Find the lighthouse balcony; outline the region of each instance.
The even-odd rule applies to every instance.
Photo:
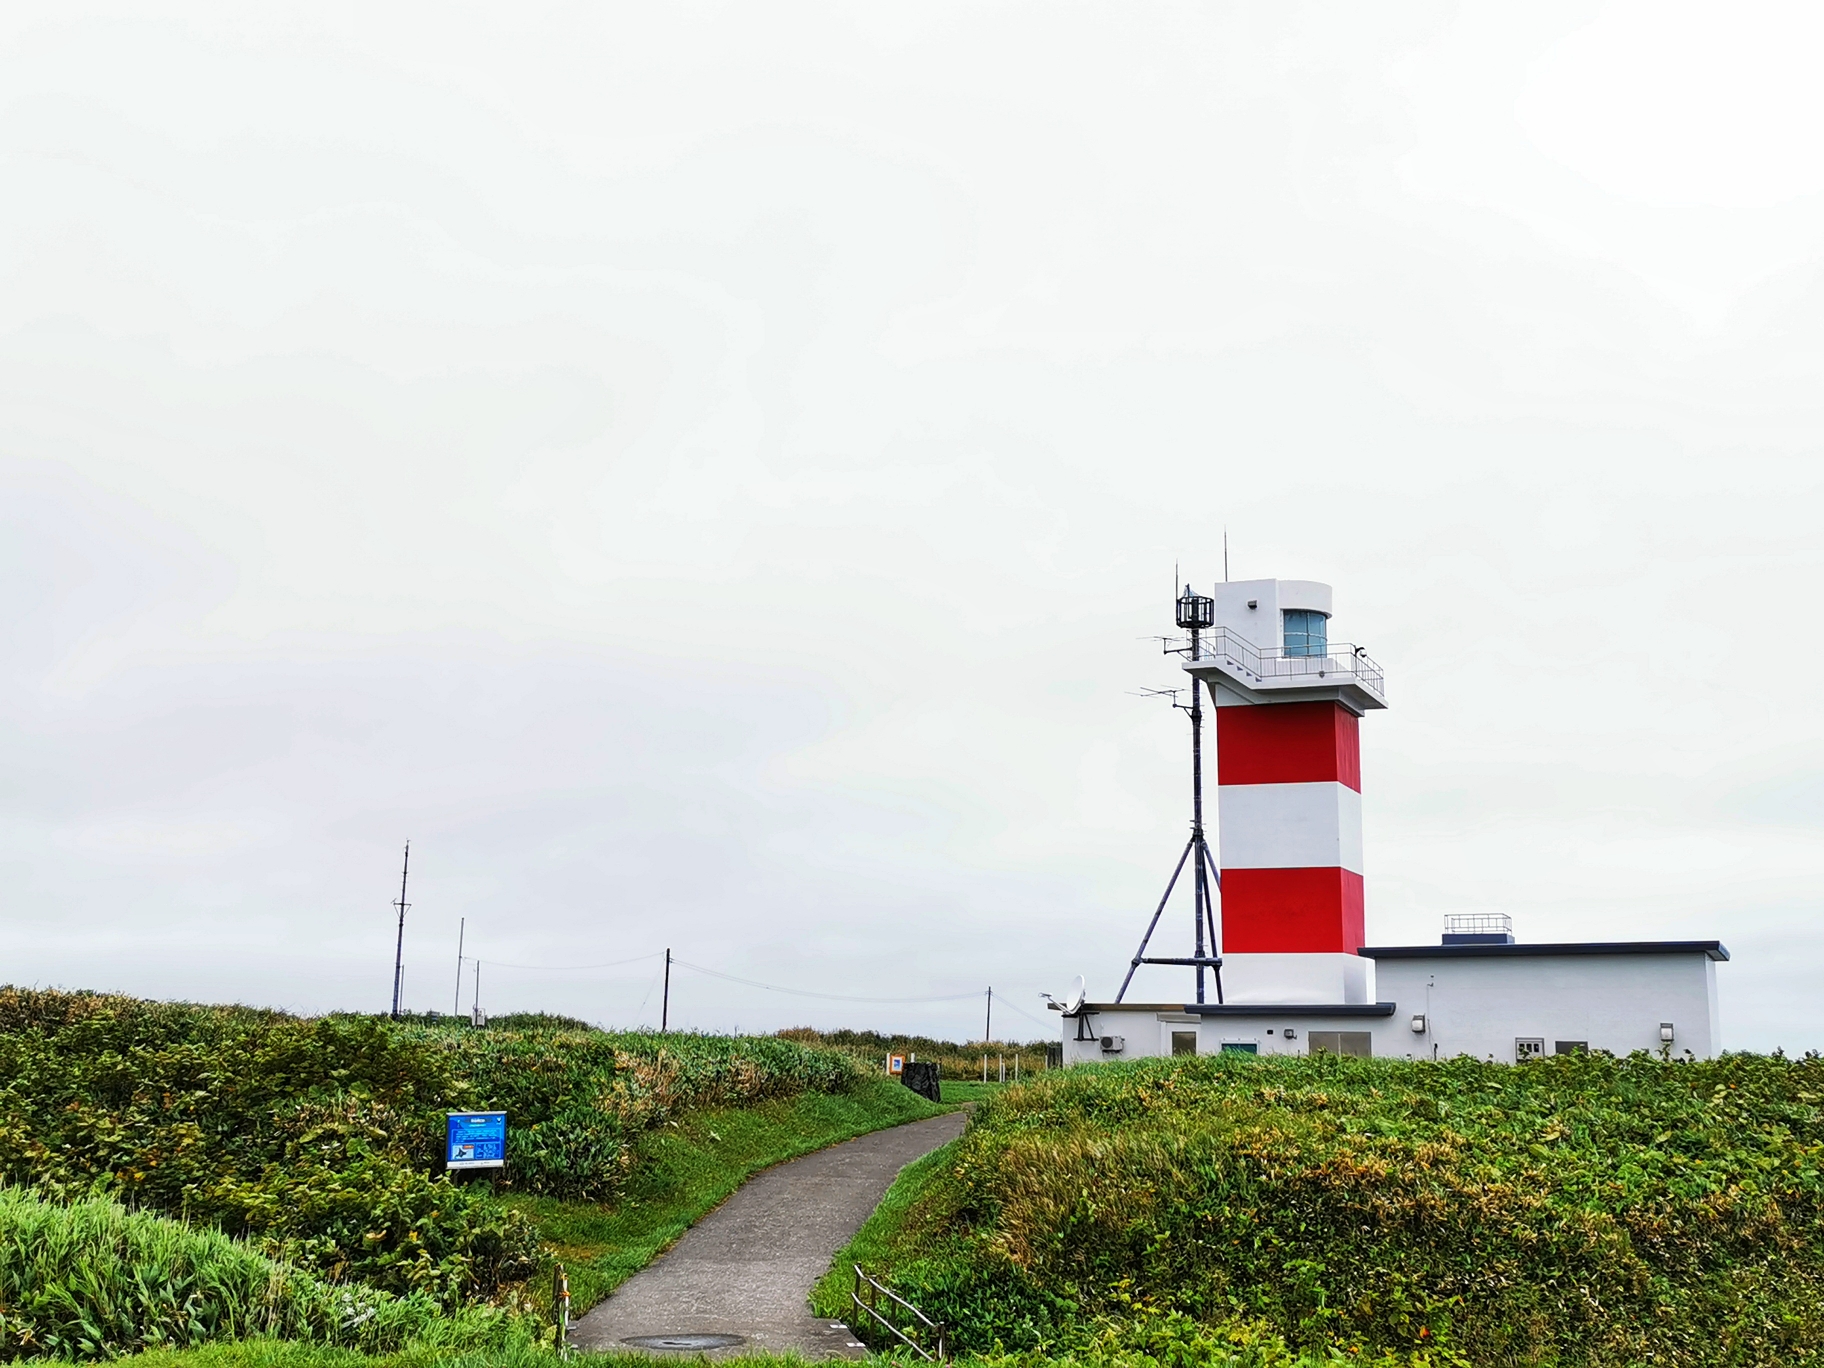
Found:
[[[1310,647],[1296,644],[1292,649],[1263,649],[1227,628],[1218,627],[1202,633],[1194,648],[1189,635],[1168,643],[1168,648],[1182,655],[1183,668],[1210,685],[1215,703],[1234,702],[1256,703],[1335,699],[1357,713],[1387,707],[1383,669],[1362,648],[1345,643],[1323,641],[1321,653],[1310,653]]]

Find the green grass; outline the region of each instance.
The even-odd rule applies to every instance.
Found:
[[[1527,1065],[1226,1055],[1062,1070],[980,1101],[964,1137],[906,1173],[818,1290],[820,1311],[846,1305],[846,1264],[857,1259],[950,1328],[960,1349],[1012,1363],[1046,1361],[1294,1364],[1300,1355],[1542,1368],[1824,1364],[1824,1060],[1736,1055],[1690,1064],[1647,1057],[1567,1056]]]
[[[1261,1325],[1228,1326],[1215,1331],[1182,1318],[1141,1313],[1124,1322],[1108,1322],[1097,1339],[1053,1353],[1046,1346],[1011,1352],[1001,1349],[962,1354],[957,1361],[980,1368],[1149,1368],[1164,1364],[1180,1368],[1337,1368],[1330,1354],[1304,1355],[1289,1350],[1281,1337]],[[855,1264],[875,1274],[917,1256],[918,1231],[913,1212],[958,1160],[959,1139],[907,1166],[855,1237],[838,1253],[829,1272],[814,1286],[810,1300],[817,1315],[848,1322],[877,1351],[889,1348],[888,1339],[856,1311],[851,1300]],[[1358,1368],[1449,1368],[1449,1359],[1422,1354],[1348,1358]]]
[[[481,1184],[452,1185],[441,1173],[445,1111],[499,1108],[509,1114],[506,1173],[497,1188],[573,1201],[614,1203],[637,1172],[639,1141],[697,1110],[765,1104],[810,1095],[840,1096],[872,1076],[852,1055],[773,1038],[601,1032],[537,1014],[515,1018],[525,1029],[340,1016],[306,1019],[270,1011],[151,1002],[118,996],[0,987],[0,1179],[61,1198],[79,1198],[99,1185],[133,1208],[157,1211],[245,1238],[264,1253],[328,1279],[433,1296],[451,1311],[479,1302],[518,1305],[542,1276],[538,1232]]]
[[[940,1085],[940,1097],[945,1104],[958,1104],[982,1101],[998,1094],[1011,1084],[1004,1085],[997,1082],[982,1083],[978,1080],[941,1080]]]
[[[63,1205],[16,1188],[0,1188],[0,1361],[27,1358],[97,1361],[151,1346],[189,1345],[261,1335],[364,1349],[391,1350],[416,1342],[452,1345],[507,1342],[515,1333],[507,1317],[494,1311],[466,1310],[453,1317],[424,1292],[400,1298],[359,1285],[332,1285],[220,1234],[145,1212],[132,1212],[98,1195]]]
[[[526,1345],[462,1351],[415,1348],[387,1354],[367,1354],[286,1341],[255,1340],[188,1350],[153,1350],[117,1361],[132,1368],[563,1368],[585,1363],[591,1368],[655,1368],[654,1356],[628,1352],[559,1356],[553,1349]],[[808,1360],[796,1355],[752,1354],[741,1357],[742,1368],[804,1368]],[[701,1363],[702,1359],[683,1359],[688,1363]]]
[[[506,1200],[536,1223],[549,1249],[566,1265],[575,1315],[580,1315],[648,1263],[754,1174],[773,1165],[874,1130],[938,1114],[940,1110],[896,1082],[870,1078],[842,1094],[807,1093],[794,1098],[768,1100],[746,1107],[693,1110],[637,1138],[634,1163],[623,1197],[608,1205],[532,1196],[510,1196]]]
[[[835,1255],[831,1268],[812,1290],[810,1301],[816,1315],[853,1323],[858,1320],[850,1296],[855,1284],[852,1268],[858,1264],[870,1273],[891,1266],[903,1252],[909,1211],[948,1165],[953,1164],[960,1141],[952,1141],[908,1165],[898,1176],[873,1213],[849,1242]]]

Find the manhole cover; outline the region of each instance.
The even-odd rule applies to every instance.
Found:
[[[695,1352],[736,1347],[745,1343],[745,1338],[737,1335],[701,1333],[636,1336],[623,1339],[622,1343],[644,1349]]]

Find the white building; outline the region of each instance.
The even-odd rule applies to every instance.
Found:
[[[1367,946],[1358,722],[1367,712],[1387,706],[1382,671],[1361,649],[1329,640],[1330,586],[1302,581],[1258,580],[1216,585],[1208,629],[1186,648],[1184,668],[1215,704],[1221,923],[1220,1002],[1187,1003],[1087,1002],[1064,1019],[1064,1063],[1232,1049],[1273,1054],[1323,1052],[1417,1058],[1476,1057],[1508,1061],[1579,1049],[1672,1051],[1707,1058],[1721,1049],[1714,967],[1729,955],[1718,941],[1517,944],[1506,916],[1452,917],[1438,946]]]

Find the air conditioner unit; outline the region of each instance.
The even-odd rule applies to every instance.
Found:
[[[1106,1054],[1114,1054],[1122,1052],[1125,1046],[1125,1040],[1124,1036],[1106,1035],[1100,1038],[1100,1047],[1102,1052]]]

